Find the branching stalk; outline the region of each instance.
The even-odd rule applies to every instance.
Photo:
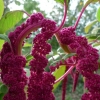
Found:
[[[64,0],[64,16],[62,21],[60,25],[53,33],[57,33],[63,26],[65,22],[66,19],[68,6],[66,0]]]
[[[62,88],[62,100],[65,100],[66,98],[66,88],[67,80],[67,76],[66,76],[63,81]],[[67,67],[66,70],[67,72]]]
[[[29,18],[31,15],[29,13],[23,10],[21,11],[24,12]]]
[[[22,31],[18,37],[15,45],[16,45],[16,47],[15,51],[16,49],[15,54],[17,55],[21,55],[22,45],[22,44],[24,40],[25,37],[26,39],[26,36],[30,34],[32,31],[36,31],[41,25],[41,21],[40,23],[33,25],[31,25],[26,28]]]
[[[58,79],[54,82],[56,83],[64,79],[67,75],[71,73],[71,72],[75,66],[71,66],[64,75],[63,75]]]
[[[82,16],[82,15],[86,9],[86,7],[94,0],[88,0],[82,9],[78,18],[76,21],[76,22],[74,26],[75,30],[76,29],[80,20]]]

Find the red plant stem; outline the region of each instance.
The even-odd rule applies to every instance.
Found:
[[[86,9],[86,7],[93,1],[90,0],[90,1],[86,3],[86,4],[82,9],[78,18],[75,23],[74,28],[76,29],[80,20],[82,16],[82,15]]]
[[[22,45],[24,38],[33,31],[36,31],[41,25],[41,21],[40,23],[33,25],[31,25],[24,29],[20,34],[17,39],[17,40],[15,44],[16,46],[15,51],[16,49],[15,54],[17,55],[21,55]]]
[[[64,79],[67,75],[71,73],[71,72],[75,66],[71,66],[64,75],[63,75],[58,79],[55,81],[55,84],[60,81]]]
[[[66,0],[64,0],[64,16],[62,21],[60,25],[53,33],[57,33],[63,26],[65,22],[67,14],[67,10],[68,6]]]
[[[63,85],[62,85],[62,100],[65,100],[66,99],[66,84],[67,84],[67,76],[64,78],[64,80],[63,80]],[[66,68],[67,69],[67,68]],[[67,71],[67,70],[66,71]]]
[[[73,91],[72,89],[73,93],[76,89],[77,84],[78,84],[79,72],[77,70],[74,75],[74,78],[73,82],[74,80],[73,85]]]
[[[29,18],[31,15],[29,13],[23,10],[20,11],[24,12]]]

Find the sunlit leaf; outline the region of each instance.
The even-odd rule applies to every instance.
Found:
[[[93,0],[92,3],[100,2],[100,0]]]
[[[89,23],[89,24],[85,26],[85,33],[88,33],[91,27],[97,22],[99,21],[95,20]]]
[[[31,60],[33,57],[31,54],[27,54],[26,57],[27,61]]]
[[[24,12],[17,10],[15,11],[11,11],[5,14],[5,16],[1,18],[0,23],[0,33],[4,34],[2,33],[4,33],[15,26],[18,22],[22,19],[23,15]]]
[[[60,69],[57,69],[54,73],[53,71],[53,76],[55,76],[56,80],[59,78],[64,74],[66,69],[66,65],[62,65],[58,68]],[[61,81],[55,84],[54,84],[53,88],[54,87],[53,91],[56,89],[61,82]]]
[[[54,0],[59,3],[64,4],[64,0]],[[70,1],[70,0],[66,0],[68,4]]]
[[[54,0],[59,3],[64,4],[64,0]]]
[[[87,2],[95,3],[100,1],[100,0],[87,0]]]
[[[29,66],[30,61],[34,58],[33,57],[31,54],[27,54],[26,56],[26,60],[27,60],[26,66]]]
[[[2,16],[4,11],[4,5],[3,0],[0,0],[0,20]]]
[[[97,19],[100,23],[100,6],[97,11],[96,16]]]
[[[1,50],[4,43],[4,40],[0,40],[0,50]]]
[[[100,2],[100,0],[87,0],[87,2],[83,5],[85,6],[90,5],[88,4],[93,3]]]
[[[25,42],[24,47],[31,47],[32,45],[33,44],[26,43]]]
[[[99,27],[95,27],[95,29],[94,27],[91,33],[94,34],[98,34],[98,32],[100,29]]]
[[[94,47],[100,46],[100,43],[94,43],[93,46]]]

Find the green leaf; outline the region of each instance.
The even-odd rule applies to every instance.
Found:
[[[64,0],[54,0],[59,3],[64,4]],[[66,0],[68,4],[70,1],[70,0]]]
[[[17,0],[15,0],[15,4],[19,6],[22,4]]]
[[[0,84],[0,91],[1,93],[5,93],[5,95],[8,91],[8,89],[6,85],[2,84],[1,86]]]
[[[3,0],[0,0],[0,20],[2,16],[4,11],[4,5]]]
[[[57,64],[59,61],[60,60],[55,60],[57,61],[54,61],[48,65],[51,66],[52,64],[52,66]]]
[[[100,43],[94,43],[93,46],[94,47],[100,46]]]
[[[0,23],[0,33],[2,33],[2,34],[14,27],[22,18],[23,17],[23,13],[25,12],[17,10],[15,11],[11,11],[5,14],[5,16],[1,18]]]
[[[91,33],[94,34],[96,34],[97,36],[99,29],[100,31],[100,28],[99,27],[95,27],[95,29],[94,27]]]
[[[87,25],[85,27],[85,33],[88,33],[91,27],[97,22],[99,21],[95,20],[93,21]]]
[[[62,65],[58,68],[60,69],[57,69],[54,73],[53,71],[53,76],[55,76],[56,80],[59,78],[64,74],[66,69],[66,65]],[[54,87],[53,91],[56,89],[61,82],[62,81],[58,82],[55,84],[54,84],[53,88]]]
[[[31,47],[33,45],[26,42],[24,45],[24,47]]]
[[[100,40],[100,36],[99,35],[96,39],[96,40]]]
[[[66,55],[63,53],[62,52],[59,56],[58,54],[53,56],[54,57],[50,57],[49,60],[48,58],[50,65],[54,65],[62,59],[62,56]]]
[[[64,0],[54,0],[59,3],[64,4]]]
[[[100,0],[93,0],[92,3],[100,2]]]
[[[59,54],[52,56],[54,57],[51,57],[48,59],[50,67],[52,65],[55,65],[57,62],[62,61],[70,57],[75,55],[77,53],[64,54],[66,53],[60,53],[60,55],[57,55]]]
[[[7,35],[4,34],[0,34],[0,39],[4,40],[10,44],[10,40]]]
[[[67,54],[61,59],[65,59],[64,60],[72,56],[76,55],[76,53],[69,53],[71,54]]]
[[[26,76],[28,76],[29,78],[30,74],[30,70],[28,68],[24,68],[24,69],[26,72]]]
[[[4,40],[0,40],[0,50],[1,50],[4,43]]]
[[[30,54],[27,54],[26,57],[27,61],[29,61],[34,57]]]
[[[100,0],[89,0],[85,3],[88,4],[89,2],[94,3],[99,2]]]
[[[63,53],[64,53],[64,51],[60,46],[57,50],[57,52],[58,54]]]
[[[91,36],[87,36],[88,39],[96,39],[98,37],[95,35],[93,36],[92,34]]]
[[[3,96],[6,95],[4,93],[0,93],[0,100],[3,100]]]
[[[32,47],[23,47],[22,50],[23,55],[27,55],[26,56],[30,54],[31,48]]]
[[[100,6],[97,11],[96,16],[97,19],[100,23]]]

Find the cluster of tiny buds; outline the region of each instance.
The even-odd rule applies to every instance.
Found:
[[[20,26],[17,27],[14,32],[10,32],[8,37],[10,38],[12,48],[11,48],[9,43],[8,42],[4,43],[3,48],[1,51],[0,56],[1,56],[0,61],[0,68],[2,72],[1,73],[1,78],[4,84],[8,86],[8,93],[2,98],[5,100],[44,100],[55,100],[55,98],[52,92],[53,86],[55,79],[55,78],[51,73],[47,72],[45,72],[44,68],[47,66],[48,62],[47,57],[46,59],[46,54],[50,54],[49,53],[51,50],[51,46],[48,42],[47,44],[47,40],[51,38],[53,35],[52,30],[53,32],[56,28],[56,24],[55,22],[44,18],[42,14],[40,13],[35,13],[37,14],[33,14],[25,23]],[[30,72],[30,78],[26,77],[26,73],[24,70],[24,68],[26,64],[26,58],[21,55],[17,55],[15,54],[16,42],[19,41],[18,39],[22,34],[25,30],[27,27],[36,25],[36,24],[40,23],[41,30],[40,34],[36,35],[36,36],[33,41],[34,45],[34,46],[31,53],[34,58],[34,59],[30,61],[30,67],[31,65]],[[26,85],[28,85],[27,93],[27,97],[24,89]],[[25,38],[28,38],[30,33],[29,33],[27,37]],[[13,53],[12,51],[11,49],[13,49]],[[23,38],[22,36],[21,38]]]
[[[74,83],[75,83],[74,87],[76,87],[76,82],[77,78],[79,75],[79,73],[83,75],[84,78],[85,76],[85,88],[87,88],[88,92],[88,93],[83,94],[81,100],[100,100],[100,75],[99,75],[95,73],[98,69],[98,58],[99,60],[98,50],[97,50],[90,45],[89,45],[87,40],[85,37],[81,36],[76,36],[75,29],[74,27],[70,27],[61,29],[57,34],[59,37],[59,41],[63,44],[67,46],[72,53],[76,53],[76,55],[68,59],[63,62],[62,61],[58,62],[55,66],[50,66],[50,68],[51,72],[46,72],[45,69],[48,64],[48,60],[45,56],[50,53],[52,48],[51,49],[51,45],[46,42],[53,37],[54,33],[54,32],[57,28],[56,26],[56,22],[52,21],[48,19],[45,19],[41,13],[36,13],[32,15],[31,15],[29,19],[24,23],[16,28],[15,31],[9,33],[9,38],[11,42],[11,47],[8,42],[4,43],[3,48],[0,54],[0,60],[1,78],[4,84],[8,86],[8,93],[4,96],[3,100],[55,100],[54,94],[52,93],[53,85],[55,82],[55,78],[52,74],[52,72],[59,68],[59,66],[63,64],[63,63],[67,65],[68,69],[71,69],[70,64],[76,67],[76,75],[74,79]],[[27,77],[24,68],[26,64],[26,58],[21,55],[16,55],[16,42],[17,42],[19,38],[23,38],[24,33],[26,28],[30,28],[30,25],[33,29],[35,28],[31,26],[37,25],[37,24],[41,25],[37,28],[41,28],[41,29],[40,33],[36,35],[36,36],[33,40],[33,44],[34,44],[32,49],[31,54],[33,57],[29,64],[30,68],[30,77]],[[27,92],[27,97],[26,95],[24,89],[27,84],[28,87]],[[29,38],[31,33],[27,34],[26,39]],[[24,43],[20,45],[24,45]]]
[[[44,19],[41,26],[42,27],[41,32],[37,35],[36,36],[33,40],[33,44],[34,44],[31,55],[34,56],[34,60],[33,58],[30,62],[31,69],[30,67],[31,72],[31,76],[29,77],[28,92],[28,100],[40,100],[41,97],[41,100],[55,100],[54,94],[52,92],[53,86],[55,79],[55,77],[49,72],[44,72],[44,68],[47,66],[48,62],[47,58],[46,57],[47,53],[48,55],[50,51],[51,53],[51,46],[48,42],[47,44],[47,40],[51,38],[53,35],[52,31],[54,31],[56,27],[56,23],[55,22],[50,20]]]
[[[76,36],[75,31],[73,28],[74,27],[67,27],[69,28],[65,28],[60,31],[59,34],[60,39],[61,43],[67,45],[69,47],[70,51],[76,53],[77,57],[76,56],[77,61],[76,65],[74,66],[76,66],[76,70],[85,77],[85,88],[89,89],[88,90],[88,93],[83,94],[81,100],[98,100],[100,99],[100,95],[98,95],[100,92],[100,85],[98,84],[100,79],[100,75],[93,73],[98,70],[98,61],[99,57],[98,50],[97,50],[90,45],[88,43],[86,38],[81,36]]]

